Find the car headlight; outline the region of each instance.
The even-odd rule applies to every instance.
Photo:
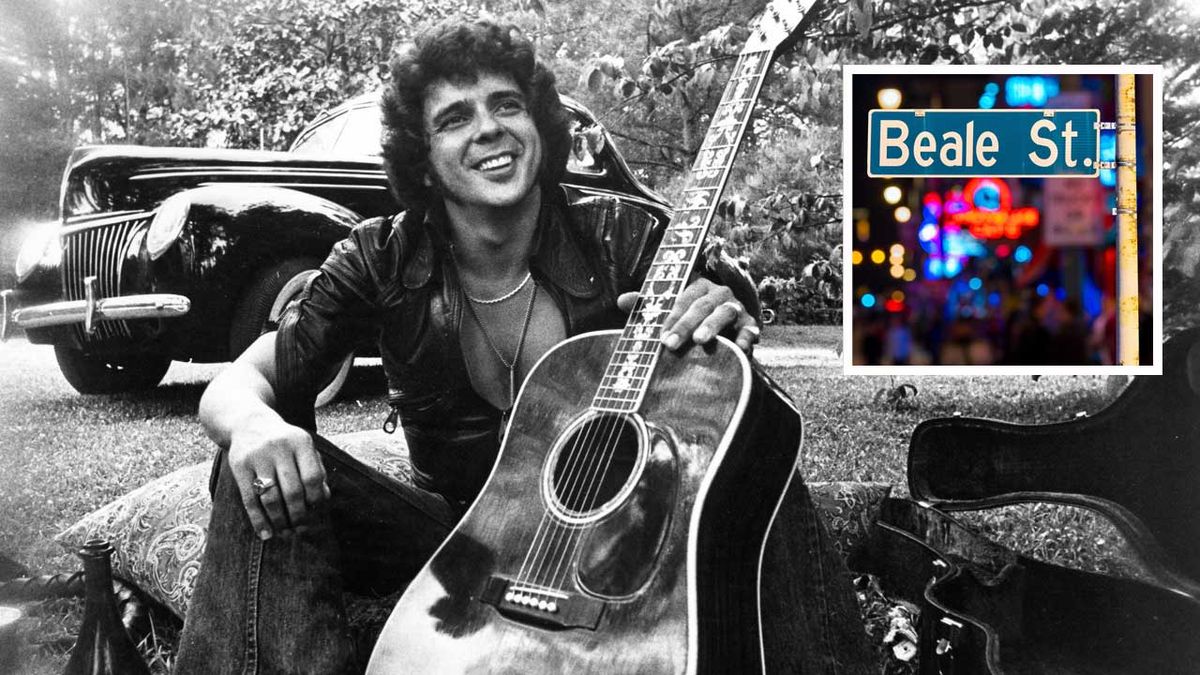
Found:
[[[71,175],[64,185],[63,206],[63,218],[88,215],[100,212],[102,208],[100,204],[100,191],[99,179],[91,173],[85,173],[81,175]]]
[[[182,231],[187,219],[191,203],[189,197],[185,194],[177,194],[162,202],[152,220],[147,236],[147,247],[151,260],[157,259],[173,245]]]
[[[15,270],[18,282],[24,281],[39,265],[50,267],[57,266],[61,260],[62,252],[60,234],[60,222],[41,223],[31,232],[27,235],[18,253],[15,265]]]

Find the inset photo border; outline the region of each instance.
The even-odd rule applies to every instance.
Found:
[[[861,65],[844,67],[843,370],[846,375],[1160,375],[1162,371],[1162,67],[1150,65],[1015,66]],[[1136,248],[1117,244],[1136,238]]]

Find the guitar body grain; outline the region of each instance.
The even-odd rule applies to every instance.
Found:
[[[489,579],[517,577],[547,508],[545,470],[553,448],[588,411],[620,332],[612,331],[578,336],[554,348],[531,372],[517,402],[499,458],[482,493],[455,530],[406,591],[385,626],[372,658],[368,673],[763,673],[760,563],[764,542],[797,460],[801,430],[800,417],[788,399],[731,343],[721,338],[705,348],[693,347],[680,354],[664,351],[637,414],[642,423],[642,461],[604,516],[581,527],[573,545],[565,548],[562,589],[600,611],[593,627],[565,627],[502,611],[488,597]]]

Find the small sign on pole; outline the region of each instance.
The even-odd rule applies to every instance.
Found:
[[[1049,246],[1071,246],[1092,247],[1102,245],[1104,237],[1103,208],[1103,191],[1098,181],[1079,181],[1061,178],[1047,178],[1043,185],[1042,228],[1042,242]]]

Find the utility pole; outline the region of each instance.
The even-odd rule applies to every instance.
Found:
[[[1131,73],[1117,74],[1117,236],[1118,258],[1118,326],[1117,347],[1119,364],[1132,366],[1139,365],[1139,300],[1136,142],[1135,76]]]

